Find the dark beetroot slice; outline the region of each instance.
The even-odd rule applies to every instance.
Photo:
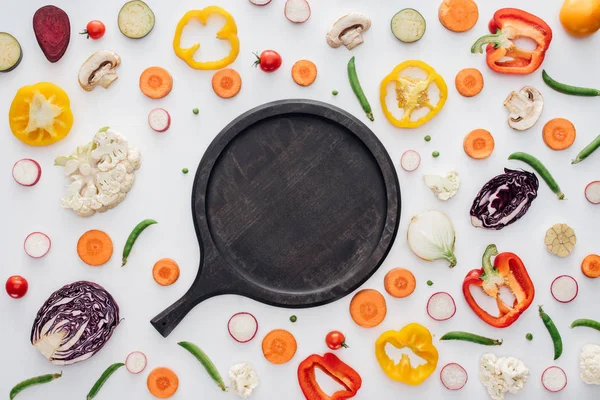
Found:
[[[70,40],[71,29],[68,15],[61,9],[52,5],[47,5],[37,10],[33,18],[33,27],[37,41],[43,53],[50,62],[56,62],[62,58],[68,47]]]

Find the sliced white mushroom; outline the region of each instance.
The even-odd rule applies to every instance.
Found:
[[[363,39],[362,34],[370,28],[371,22],[367,16],[361,13],[355,12],[343,16],[337,19],[330,28],[327,34],[327,42],[330,46],[335,48],[339,47],[343,44],[350,50],[363,43]]]
[[[115,69],[120,65],[121,59],[117,54],[111,51],[101,50],[91,55],[82,65],[79,72],[79,83],[84,90],[91,91],[98,85],[107,88],[114,81],[118,78]]]
[[[530,86],[525,86],[519,91],[513,91],[507,98],[504,103],[504,105],[509,111],[508,123],[510,127],[521,132],[530,128],[539,120],[543,109],[544,103],[542,95],[538,90]]]

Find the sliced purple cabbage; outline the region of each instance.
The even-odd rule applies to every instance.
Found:
[[[31,343],[49,360],[56,365],[68,365],[88,359],[98,352],[110,338],[114,330],[120,322],[118,305],[113,298],[104,288],[97,284],[85,281],[78,281],[63,287],[52,294],[39,310],[33,325],[31,335]]]
[[[505,173],[497,176],[493,178],[485,184],[479,192],[474,201],[470,211],[472,226],[490,229],[499,230],[515,222],[525,214],[533,201],[537,196],[537,191],[539,187],[539,182],[535,174],[524,171],[512,170],[504,168]]]

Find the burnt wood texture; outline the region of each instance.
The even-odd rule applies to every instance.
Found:
[[[201,254],[200,267],[194,283],[182,298],[153,319],[151,323],[164,337],[168,336],[194,306],[206,299],[220,294],[239,294],[273,306],[296,308],[314,307],[337,300],[355,290],[375,272],[387,255],[395,238],[400,218],[400,191],[395,169],[384,147],[369,128],[347,112],[327,104],[310,100],[285,100],[262,105],[243,114],[223,129],[207,149],[200,163],[195,179],[192,198],[192,211]]]

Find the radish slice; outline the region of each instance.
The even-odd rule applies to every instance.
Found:
[[[270,3],[272,1],[270,0],[250,0],[251,3],[258,6],[264,6]]]
[[[593,181],[586,186],[585,191],[585,196],[588,201],[593,204],[600,204],[600,181]]]
[[[30,159],[21,159],[14,164],[12,171],[12,175],[15,181],[20,185],[28,187],[33,186],[38,183],[41,176],[42,171],[39,163],[34,160]]]
[[[449,363],[443,367],[440,373],[440,378],[444,386],[448,389],[453,391],[462,389],[466,384],[468,379],[468,375],[466,371],[463,367],[456,363]]]
[[[455,315],[456,311],[456,306],[454,300],[451,295],[445,292],[437,292],[432,295],[429,299],[427,305],[427,312],[429,316],[433,319],[437,321],[444,321],[449,319]]]
[[[148,122],[151,128],[155,131],[160,133],[164,132],[169,129],[171,121],[170,114],[165,110],[161,108],[158,108],[151,111],[148,117]]]
[[[244,343],[248,342],[254,338],[258,330],[258,323],[256,319],[252,314],[245,312],[241,312],[233,315],[228,322],[228,329],[229,333],[233,339],[240,343]]]
[[[570,302],[575,299],[578,293],[578,285],[576,281],[572,276],[566,275],[562,275],[553,280],[551,287],[551,293],[554,298],[558,301],[562,303],[566,303]]]
[[[146,368],[147,364],[147,359],[144,353],[136,351],[131,353],[127,356],[125,364],[128,371],[133,374],[138,374],[142,372]]]
[[[302,23],[307,21],[310,17],[311,13],[311,9],[309,3],[305,0],[287,0],[285,6],[284,12],[287,19],[294,23]]]
[[[566,374],[562,368],[555,366],[551,366],[544,371],[541,378],[542,383],[545,389],[551,392],[558,392],[564,389],[567,385],[567,378]]]
[[[32,258],[40,258],[46,255],[49,251],[51,247],[51,241],[49,237],[45,234],[40,232],[33,232],[28,235],[25,240],[24,245],[25,252]]]
[[[414,171],[419,167],[421,160],[419,153],[413,150],[405,151],[401,157],[401,165],[404,170],[408,172]]]

